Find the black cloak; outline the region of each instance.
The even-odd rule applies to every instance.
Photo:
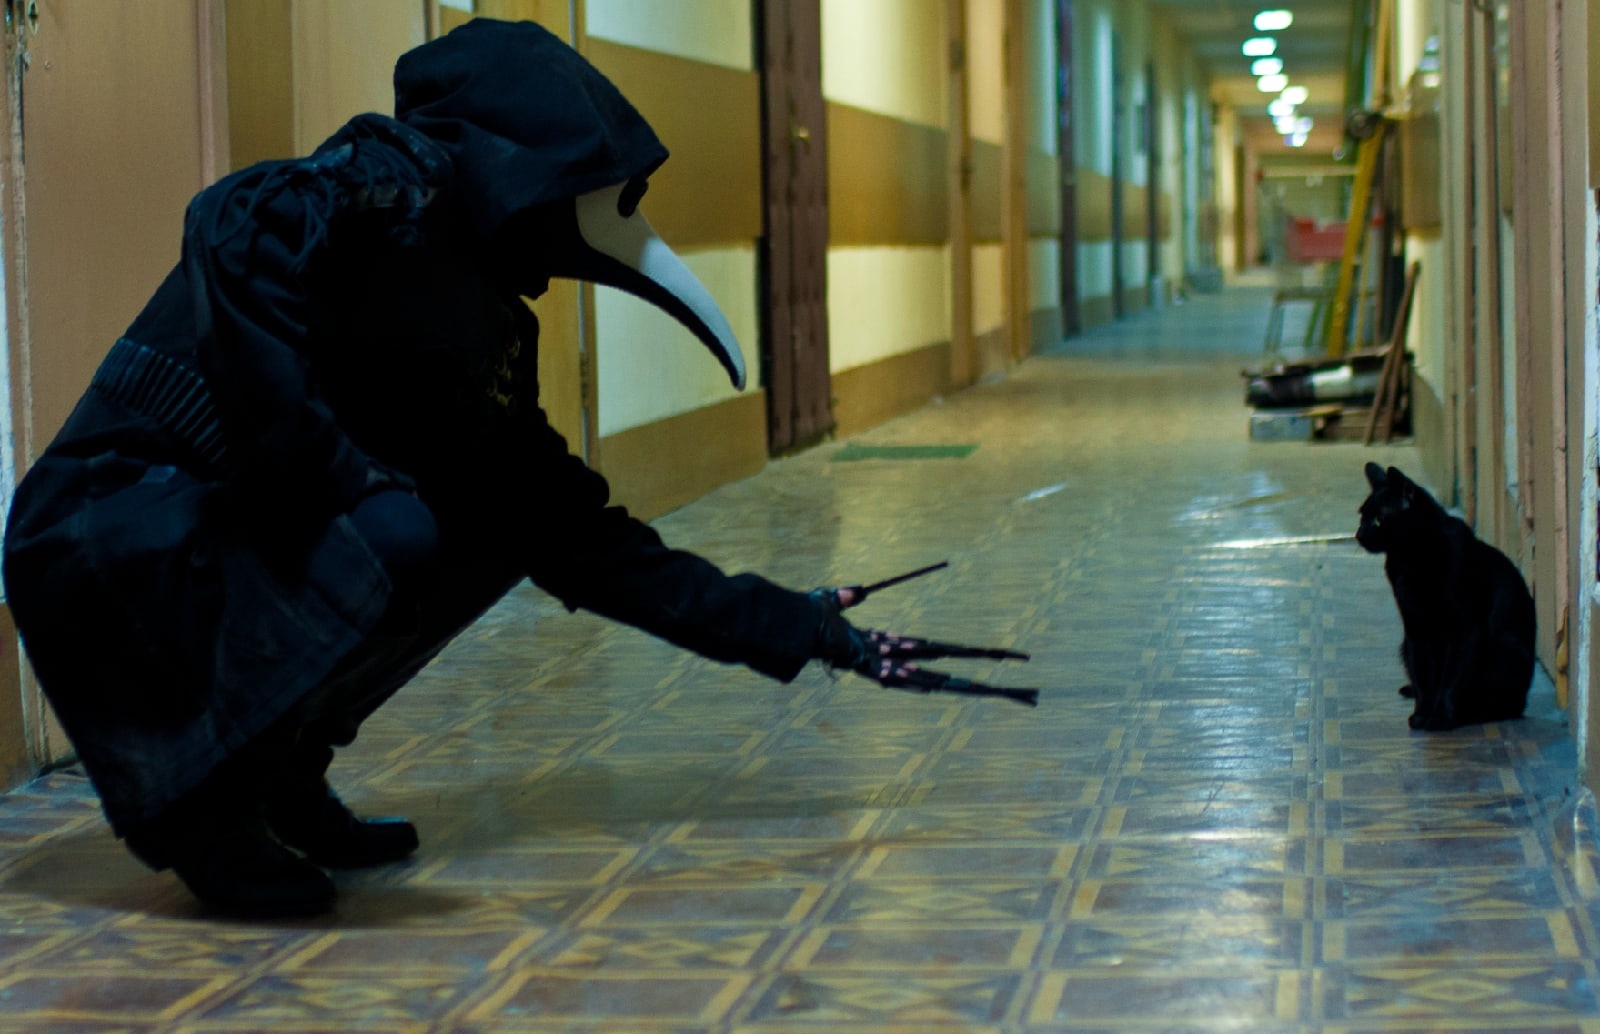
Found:
[[[650,527],[609,503],[607,483],[572,455],[538,406],[536,321],[521,297],[539,295],[567,242],[560,206],[579,194],[620,183],[630,207],[667,152],[635,109],[585,60],[537,25],[476,20],[403,56],[396,68],[397,117],[359,115],[307,158],[258,163],[197,194],[186,217],[182,258],[108,355],[65,426],[20,482],[8,521],[3,564],[8,598],[34,670],[120,834],[159,814],[227,758],[334,679],[358,679],[375,707],[524,576],[563,601],[634,625],[699,653],[788,681],[812,655],[818,615],[810,598],[749,574],[729,576],[696,555],[667,548]],[[442,561],[435,580],[396,633],[389,576],[346,515],[374,487],[411,487],[437,517]]]

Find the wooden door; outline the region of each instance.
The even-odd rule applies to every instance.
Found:
[[[209,70],[200,69],[199,41],[221,23],[204,23],[196,0],[119,0],[109,3],[42,0],[21,6],[37,12],[37,21],[21,31],[27,51],[21,78],[22,144],[20,167],[26,214],[21,276],[28,285],[20,346],[24,389],[19,461],[32,461],[61,425],[98,363],[178,259],[186,203],[218,171]]]
[[[1112,305],[1113,316],[1119,318],[1126,314],[1124,263],[1124,233],[1125,203],[1124,190],[1126,150],[1125,82],[1119,34],[1113,33],[1110,58],[1112,89],[1110,139],[1110,181]]]
[[[769,450],[775,455],[816,441],[833,429],[826,298],[828,223],[826,143],[826,110],[821,87],[821,0],[771,0],[758,6],[763,108],[765,232],[761,248],[763,309],[762,342],[763,378],[768,400]]]
[[[1151,61],[1146,67],[1144,98],[1138,130],[1141,134],[1146,162],[1146,233],[1147,261],[1146,282],[1149,289],[1147,303],[1153,305],[1160,301],[1154,296],[1160,285],[1160,210],[1162,158],[1158,116],[1156,65]]]
[[[179,258],[184,210],[191,196],[218,175],[226,161],[226,117],[215,82],[223,46],[219,5],[203,0],[13,0],[8,3],[7,68],[19,70],[5,84],[11,131],[7,138],[4,215],[7,383],[14,444],[14,474],[19,478],[60,428],[105,353]],[[0,749],[9,754],[21,736],[28,756],[35,765],[58,758],[66,745],[36,690],[0,684],[8,708],[0,718]],[[12,721],[11,700],[22,699],[20,728]]]
[[[1078,279],[1078,239],[1076,193],[1075,99],[1074,88],[1074,48],[1073,0],[1056,0],[1056,99],[1060,210],[1059,240],[1060,244],[1059,281],[1064,335],[1070,336],[1083,332]]]
[[[945,8],[948,43],[947,87],[948,91],[947,182],[949,191],[950,299],[951,333],[950,384],[958,388],[975,382],[979,366],[976,341],[973,329],[974,285],[973,274],[973,154],[971,132],[970,77],[967,58],[968,0],[946,0]]]

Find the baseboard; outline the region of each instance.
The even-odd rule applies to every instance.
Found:
[[[613,501],[627,507],[635,516],[648,520],[682,506],[723,484],[755,474],[766,464],[767,420],[765,391],[756,388],[735,398],[601,438],[598,468],[611,485]]]
[[[949,343],[940,343],[833,374],[835,434],[840,437],[854,434],[919,407],[951,389]],[[980,369],[987,369],[982,363],[982,340],[980,336]]]

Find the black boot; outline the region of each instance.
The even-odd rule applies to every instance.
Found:
[[[161,816],[128,834],[125,841],[131,852],[155,870],[171,869],[198,899],[219,913],[246,918],[287,918],[317,915],[333,907],[336,889],[326,872],[284,847],[272,835],[262,817],[258,801],[209,783]]]
[[[331,747],[298,748],[281,780],[266,793],[265,815],[268,826],[280,842],[303,853],[308,860],[329,868],[362,868],[395,862],[410,856],[420,844],[414,824],[402,818],[357,818],[329,787],[324,775],[333,753]]]

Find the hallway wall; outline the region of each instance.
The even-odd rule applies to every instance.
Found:
[[[1073,92],[1079,104],[1074,114],[1076,159],[1078,282],[1085,328],[1167,301],[1184,286],[1190,272],[1215,266],[1215,258],[1203,250],[1202,240],[1213,237],[1206,223],[1214,208],[1211,170],[1205,167],[1215,129],[1203,71],[1172,21],[1152,11],[1147,1],[1079,0],[1074,6]]]
[[[1061,188],[1064,175],[1078,184],[1074,253],[1087,324],[1113,318],[1112,283],[1121,282],[1121,311],[1136,312],[1180,285],[1200,236],[1197,218],[1178,202],[1201,191],[1200,150],[1187,144],[1210,133],[1198,69],[1171,25],[1151,21],[1147,2],[1079,0],[1074,44],[1076,168],[1061,169],[1056,106],[1056,0],[943,0],[933,18],[927,0],[821,1],[829,149],[829,324],[836,433],[845,437],[1014,365],[1061,334]],[[307,151],[354,113],[392,110],[389,74],[398,53],[475,15],[536,19],[576,45],[635,101],[673,152],[644,201],[643,211],[710,289],[730,318],[753,372],[760,368],[762,129],[753,6],[745,0],[269,0],[172,0],[188,16],[208,11],[218,37],[178,65],[158,35],[127,34],[127,53],[158,61],[199,89],[192,105],[165,105],[163,116],[206,154],[193,180],[164,176],[160,188],[120,188],[123,207],[154,222],[122,236],[119,247],[163,249],[176,241],[171,191],[182,201],[220,172]],[[660,313],[614,291],[557,283],[535,304],[541,323],[540,381],[553,425],[613,483],[617,500],[649,518],[761,468],[768,459],[763,391],[733,392],[697,341]],[[92,347],[36,341],[64,401],[74,398],[115,334],[83,335]],[[115,94],[117,123],[149,134],[145,92],[120,85],[112,68],[73,70]],[[16,177],[17,191],[95,187],[114,173],[89,163],[48,185]],[[1112,137],[1121,159],[1120,213],[1112,218]],[[963,98],[953,97],[952,32],[959,31]],[[952,206],[963,206],[972,242],[957,246]],[[31,284],[35,297],[66,296],[40,273]],[[952,112],[961,99],[967,114],[962,140],[952,139]],[[34,420],[33,400],[18,398],[13,418]],[[24,735],[0,726],[0,753]],[[1113,91],[1111,57],[1115,48],[1124,74]],[[951,165],[958,143],[971,153],[966,167]],[[60,0],[62,8],[105,0]],[[35,764],[51,754],[26,748]],[[132,309],[105,324],[124,326]],[[1140,128],[1148,111],[1154,139]]]
[[[1590,44],[1599,26],[1590,20],[1592,4],[1496,1],[1484,9],[1434,0],[1413,0],[1403,6],[1396,56],[1403,71],[1413,67],[1428,34],[1439,33],[1442,59],[1443,168],[1438,188],[1445,212],[1439,237],[1409,237],[1408,252],[1432,270],[1423,321],[1412,333],[1418,377],[1418,438],[1428,469],[1479,534],[1515,559],[1532,587],[1538,614],[1537,651],[1573,729],[1591,788],[1600,776],[1594,749],[1593,622],[1596,593],[1596,454],[1595,441],[1597,230],[1595,156],[1589,146],[1600,114]]]

